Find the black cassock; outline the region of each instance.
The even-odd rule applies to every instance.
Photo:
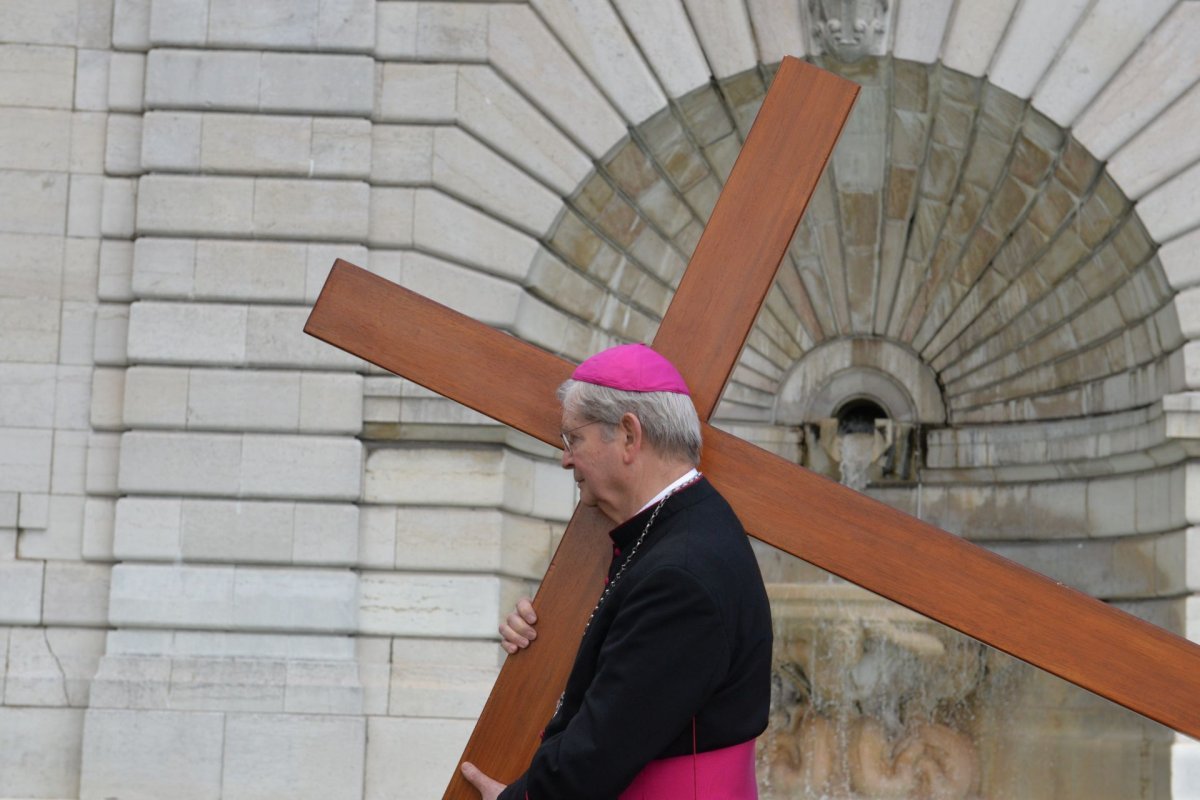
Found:
[[[559,710],[549,723],[528,770],[500,795],[501,800],[607,800],[617,797],[650,760],[713,751],[752,740],[765,729],[769,712],[772,632],[769,606],[761,574],[744,530],[729,505],[703,477],[668,497],[633,560],[596,613],[580,645]],[[614,555],[608,578],[613,580],[655,509],[651,506],[613,530]]]

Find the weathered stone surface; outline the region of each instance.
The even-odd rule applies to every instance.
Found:
[[[225,714],[202,712],[109,710],[91,709],[86,713],[79,797],[94,800],[115,796],[130,797],[173,797],[182,800],[216,800],[221,797],[222,757]]]
[[[981,76],[986,72],[996,49],[1005,33],[1016,4],[1015,0],[999,0],[999,2],[971,3],[960,5],[950,25],[943,48],[943,61],[947,66],[970,75]]]
[[[1049,4],[1023,4],[1018,8],[988,70],[989,81],[1021,98],[1028,98],[1077,22],[1088,6],[1087,0],[1068,0],[1064,2]]]
[[[222,797],[241,800],[265,800],[282,796],[313,796],[350,800],[361,798],[366,745],[366,721],[360,717],[288,714],[229,714],[226,722],[222,779]]]
[[[41,621],[41,602],[43,587],[44,562],[28,560],[0,561],[0,623],[20,625],[38,625]]]
[[[902,4],[897,10],[897,17],[895,25],[895,42],[891,53],[897,58],[931,64],[938,60],[949,16],[954,4],[952,0],[917,0]]]
[[[79,755],[84,729],[84,712],[80,709],[56,708],[13,708],[0,706],[0,774],[4,775],[5,792],[15,797],[76,797],[80,778]]]
[[[0,105],[8,106],[71,109],[74,97],[75,51],[72,47],[27,45],[23,44],[0,44]]]
[[[380,716],[368,718],[366,770],[364,796],[365,800],[385,800],[406,795],[417,797],[434,797],[445,791],[446,777],[455,766],[474,726],[466,720],[392,718]]]
[[[643,3],[636,0],[615,0],[615,5],[626,25],[637,41],[656,76],[671,97],[683,95],[708,81],[711,75],[699,42],[694,36],[682,3]]]
[[[516,594],[504,587],[505,580],[492,576],[419,573],[388,573],[364,572],[360,579],[360,605],[358,611],[358,630],[368,634],[399,636],[428,636],[434,634],[470,638],[493,637],[505,600],[516,600]]]
[[[494,642],[474,642],[419,639],[394,639],[389,712],[393,716],[461,719],[472,720],[478,716],[494,682],[499,666],[500,650]]]

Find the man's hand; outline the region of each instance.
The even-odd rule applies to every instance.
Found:
[[[472,784],[480,793],[481,800],[495,800],[507,786],[502,784],[486,775],[470,762],[464,762],[461,766],[461,771],[466,780]]]
[[[533,627],[537,620],[537,616],[533,609],[529,597],[519,599],[515,610],[509,614],[504,623],[500,625],[499,630],[503,640],[502,647],[510,654],[516,653],[520,649],[528,647],[531,641],[536,638],[536,632]]]

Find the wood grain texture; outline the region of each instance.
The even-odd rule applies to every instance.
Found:
[[[704,471],[735,509],[748,531],[759,539],[908,608],[1192,737],[1200,737],[1200,646],[1011,561],[714,428],[704,426]]]
[[[556,388],[571,375],[574,365],[439,304],[346,261],[336,260],[304,328],[305,332],[522,431],[560,448],[559,406],[555,397]]]
[[[829,480],[705,424],[703,470],[733,506],[754,536],[880,595],[1188,735],[1200,739],[1200,646]],[[418,361],[414,381],[442,386],[450,398],[468,405],[519,409],[534,400],[529,391],[549,391],[573,368],[568,362],[384,281],[344,262],[337,263],[318,301],[314,324],[324,340],[361,357],[396,363],[378,348],[378,336],[390,341],[414,324],[427,332],[433,349],[399,359]],[[594,513],[573,518],[535,602],[540,616],[538,645],[507,660],[464,756],[489,773],[509,780],[523,769],[566,679],[586,616],[596,599],[610,552],[604,519]],[[500,380],[489,384],[449,376],[430,380],[423,372],[440,373],[449,362],[474,368],[478,355],[459,353],[460,334],[480,353],[502,353],[530,369],[527,381]],[[552,401],[549,417],[518,413],[511,420],[491,415],[545,441],[558,440],[558,410]],[[329,312],[355,306],[368,307],[384,291],[390,313],[368,325],[343,321],[341,311],[322,321]],[[446,796],[474,800],[471,788],[456,775]],[[567,627],[541,634],[549,619]],[[357,294],[367,286],[371,297]]]
[[[792,57],[783,59],[655,338],[653,347],[674,363],[686,379],[701,420],[709,420],[717,404],[852,107],[859,89],[858,85]]]

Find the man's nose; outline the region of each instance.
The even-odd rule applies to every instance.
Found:
[[[573,469],[573,457],[570,450],[564,447],[562,455],[561,465],[563,469]]]

